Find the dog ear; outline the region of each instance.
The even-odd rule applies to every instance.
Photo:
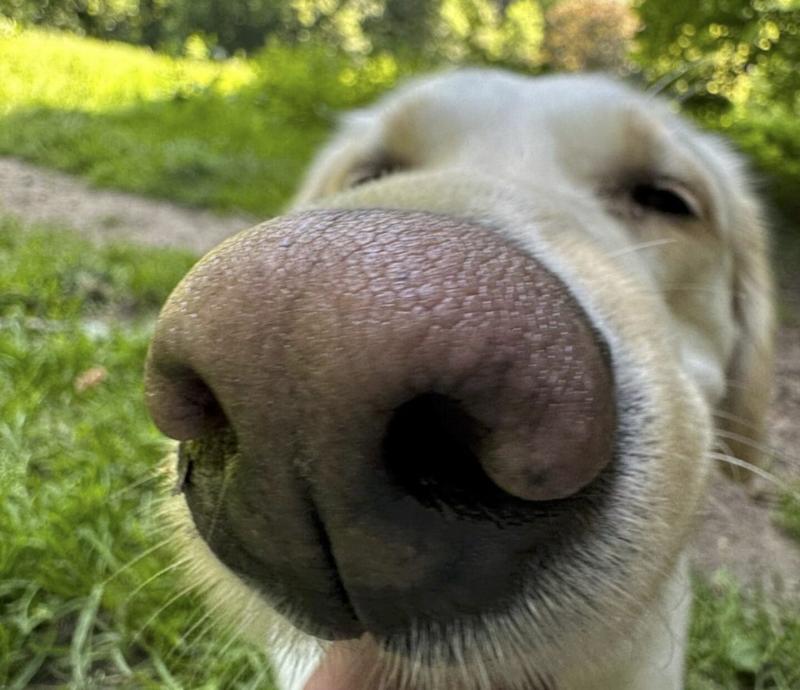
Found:
[[[770,268],[767,233],[759,205],[754,199],[742,196],[736,212],[734,241],[734,302],[733,309],[739,332],[733,356],[727,371],[727,392],[718,409],[717,420],[720,444],[726,453],[758,467],[765,467],[771,460],[766,435],[766,416],[772,393],[775,319],[773,282]],[[735,479],[744,481],[752,477],[754,473],[732,465],[726,465]]]

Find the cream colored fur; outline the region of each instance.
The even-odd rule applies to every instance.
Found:
[[[683,664],[690,599],[684,547],[703,496],[713,450],[721,445],[745,461],[761,464],[764,413],[769,393],[773,320],[765,235],[757,205],[739,160],[722,142],[693,128],[658,100],[600,76],[529,78],[496,71],[467,70],[422,79],[406,85],[372,108],[353,115],[313,165],[293,207],[417,209],[475,219],[527,249],[568,284],[610,346],[616,379],[620,424],[620,474],[604,520],[552,564],[551,575],[531,584],[512,615],[487,615],[480,628],[455,644],[464,661],[458,668],[394,669],[395,680],[414,676],[413,690],[524,690],[540,677],[559,690],[676,690],[683,687]],[[226,591],[226,609],[239,619],[252,618],[254,635],[273,648],[282,690],[298,690],[321,646],[293,631],[224,570],[197,538],[189,540],[199,574]],[[641,180],[675,191],[695,213],[692,217],[670,215],[637,205],[630,192]],[[432,660],[440,640],[430,640]]]

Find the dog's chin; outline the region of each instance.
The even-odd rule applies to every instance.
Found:
[[[277,600],[258,583],[247,582],[222,563],[199,533],[184,494],[173,495],[170,519],[176,524],[180,550],[191,559],[190,574],[208,593],[211,604],[223,621],[262,648],[268,649],[282,679],[281,690],[490,690],[513,688],[536,690],[555,687],[550,680],[563,674],[552,662],[564,657],[560,650],[578,649],[601,665],[604,635],[620,635],[620,621],[636,621],[657,594],[654,588],[672,566],[668,543],[657,557],[641,558],[645,536],[629,523],[633,510],[646,515],[649,511],[645,497],[637,495],[631,488],[642,481],[635,474],[647,467],[640,452],[637,464],[629,467],[630,457],[611,464],[587,490],[594,510],[582,516],[591,525],[577,542],[561,544],[546,564],[532,564],[524,583],[505,609],[441,624],[416,622],[407,629],[381,635],[368,632],[356,638],[333,641],[310,634],[315,624],[302,616],[290,602]],[[647,435],[637,432],[628,436],[634,456],[641,450],[633,439]],[[682,540],[681,534],[673,534],[675,558]],[[174,484],[177,464],[171,460],[169,472]]]
[[[411,690],[418,687],[434,687],[443,690],[466,690],[475,686],[455,663],[438,667],[437,677],[424,679],[426,674],[417,659],[417,664],[401,653],[393,652],[383,644],[367,634],[357,640],[333,643],[312,667],[307,679],[302,685],[302,690],[391,690]],[[546,688],[543,683],[529,688]],[[420,682],[428,684],[420,686]]]

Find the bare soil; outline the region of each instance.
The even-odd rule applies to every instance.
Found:
[[[710,575],[724,568],[746,585],[764,587],[771,592],[800,596],[800,544],[783,533],[772,520],[776,499],[775,486],[800,483],[800,284],[790,277],[792,284],[782,285],[781,298],[789,316],[779,335],[776,387],[770,423],[776,460],[771,470],[775,481],[758,480],[747,486],[733,482],[720,472],[714,474],[709,499],[693,548],[694,563],[703,572]],[[25,223],[46,222],[74,229],[97,241],[121,239],[153,245],[181,247],[202,253],[236,231],[253,224],[256,220],[245,216],[226,216],[120,192],[94,189],[83,181],[12,159],[0,158],[0,212],[15,215]]]
[[[254,224],[254,219],[241,215],[220,215],[209,211],[187,208],[170,202],[148,199],[127,193],[93,188],[83,181],[60,173],[36,167],[16,159],[0,158],[0,210],[5,213],[15,215],[26,223],[45,222],[75,229],[94,240],[125,240],[159,246],[180,247],[203,253],[233,233]]]

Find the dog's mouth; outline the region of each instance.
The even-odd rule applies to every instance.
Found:
[[[593,481],[570,497],[548,501],[528,501],[505,492],[492,481],[481,465],[482,448],[491,440],[492,430],[474,419],[457,402],[439,393],[424,393],[399,406],[389,415],[373,466],[382,468],[378,476],[345,485],[359,506],[343,520],[319,509],[326,499],[322,491],[337,489],[328,483],[323,488],[302,476],[293,477],[295,493],[290,498],[255,479],[245,468],[259,465],[259,459],[245,456],[231,427],[227,425],[198,440],[179,443],[176,492],[183,494],[199,534],[222,561],[304,632],[326,640],[351,640],[367,634],[383,648],[408,651],[420,637],[449,639],[450,629],[482,627],[484,616],[513,609],[539,571],[553,570],[562,552],[571,550],[602,510],[614,483],[615,463],[609,463]],[[277,520],[276,530],[264,530],[264,518]],[[286,542],[286,551],[275,553],[274,540]],[[276,504],[286,511],[273,516]]]
[[[366,635],[357,642],[346,644],[339,643],[327,650],[320,662],[313,670],[302,690],[355,690],[361,687],[369,687],[365,681],[373,676],[377,666],[373,660],[380,658],[380,649]],[[379,687],[379,682],[385,690],[393,690],[387,681],[379,681],[372,686]]]
[[[318,662],[311,670],[303,686],[303,690],[411,690],[417,687],[422,674],[409,663],[409,658],[406,654],[399,658],[395,653],[387,652],[387,647],[367,634],[357,640],[333,643],[329,646]],[[454,664],[438,666],[440,679],[435,686],[449,690],[460,690],[474,685],[468,677],[462,677],[466,669],[459,668]],[[549,690],[543,681],[527,686],[533,690]]]

